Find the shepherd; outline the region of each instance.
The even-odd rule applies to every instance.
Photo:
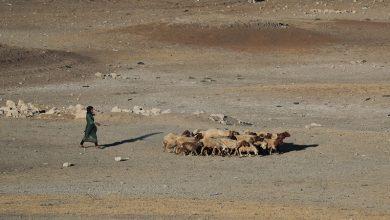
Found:
[[[96,148],[103,149],[98,145],[97,134],[97,126],[101,126],[100,125],[99,123],[94,121],[94,116],[95,114],[94,109],[92,106],[88,106],[87,109],[86,116],[86,120],[87,124],[84,133],[85,133],[84,137],[80,143],[80,147],[84,148],[84,142],[89,142],[94,143]]]

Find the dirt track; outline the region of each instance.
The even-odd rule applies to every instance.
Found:
[[[177,218],[350,219],[390,219],[390,151],[389,147],[390,43],[390,5],[385,1],[326,1],[322,3],[278,0],[252,4],[239,0],[191,1],[55,1],[16,1],[0,3],[0,91],[1,105],[8,99],[20,99],[39,104],[59,107],[77,104],[92,105],[101,111],[96,119],[106,125],[99,128],[98,136],[105,149],[88,148],[84,150],[78,147],[85,121],[58,117],[23,119],[0,118],[0,182],[0,218],[36,217],[41,218]],[[277,131],[288,130],[292,135],[283,147],[280,155],[247,158],[179,156],[162,152],[161,139],[167,133],[190,129],[211,127]],[[121,113],[108,113],[112,107],[131,108],[135,105],[172,110],[172,114],[150,117]],[[253,127],[220,125],[207,119],[210,113],[222,113],[253,123]],[[98,71],[105,74],[115,72],[124,77],[117,79],[98,79],[93,75]],[[115,162],[114,156],[130,157],[129,161]],[[62,169],[62,162],[73,162],[75,166]],[[311,123],[320,123],[322,127],[304,128]],[[317,13],[314,9],[328,9],[327,13]],[[200,110],[207,112],[198,116],[192,113]],[[329,9],[340,10],[337,14]]]

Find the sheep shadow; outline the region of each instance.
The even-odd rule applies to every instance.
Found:
[[[116,146],[121,145],[127,143],[135,142],[136,141],[143,140],[151,136],[152,136],[163,133],[164,132],[153,132],[155,133],[151,133],[139,136],[139,137],[132,138],[120,141],[114,142],[113,143],[100,145],[102,148],[107,148]]]
[[[306,149],[307,148],[315,147],[319,146],[318,144],[304,145],[297,145],[293,143],[283,143],[282,145],[278,147],[279,153],[284,154],[282,153],[287,153],[293,151],[301,151]]]

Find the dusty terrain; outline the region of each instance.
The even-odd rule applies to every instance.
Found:
[[[106,147],[101,150],[91,147],[84,150],[78,147],[86,121],[62,117],[26,118],[0,118],[0,218],[121,219],[131,218],[144,219],[198,218],[310,219],[390,219],[390,205],[390,2],[383,0],[344,0],[326,1],[270,0],[254,4],[241,0],[182,1],[174,0],[132,1],[97,0],[41,1],[3,0],[0,4],[0,89],[1,106],[10,98],[49,106],[64,107],[77,104],[92,105],[98,109],[97,121],[104,123],[98,130],[99,141]],[[210,157],[180,156],[162,152],[161,139],[167,133],[197,128],[225,128],[239,130],[289,131],[291,136],[282,147],[282,154],[254,157]],[[110,113],[111,107],[131,108],[136,105],[151,108],[172,109],[171,114],[149,117],[125,113]],[[213,113],[222,113],[254,124],[250,126],[226,126],[210,121],[207,116]],[[100,79],[95,76],[96,72],[121,74],[118,79]],[[114,156],[129,157],[128,161],[114,162]],[[64,162],[75,163],[72,167],[62,168]],[[312,122],[323,126],[307,128]],[[205,114],[194,115],[197,110]]]

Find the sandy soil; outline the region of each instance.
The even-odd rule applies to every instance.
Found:
[[[100,111],[96,120],[103,123],[98,132],[100,143],[107,147],[102,150],[92,148],[82,149],[78,146],[86,122],[65,117],[49,117],[22,119],[0,118],[0,218],[119,219],[226,218],[284,219],[390,219],[390,197],[389,101],[390,93],[390,4],[386,1],[316,1],[279,0],[250,4],[243,0],[183,1],[173,0],[157,1],[115,1],[111,0],[79,1],[20,1],[0,1],[0,95],[2,106],[7,99],[26,101],[48,106],[65,107],[76,104],[93,105]],[[291,136],[282,147],[282,154],[245,158],[179,156],[162,152],[161,138],[168,132],[211,127],[244,130],[290,131]],[[173,113],[151,117],[122,113],[110,113],[111,107],[131,108],[136,105],[152,108],[171,109]],[[222,113],[250,123],[254,126],[223,126],[207,119],[210,113]],[[98,79],[94,74],[98,71],[105,74],[114,72],[124,77],[117,79]],[[114,156],[129,157],[128,161],[114,162]],[[304,128],[311,123],[319,123],[322,127]],[[72,167],[62,168],[64,162],[75,163]],[[201,109],[205,114],[193,115]]]

